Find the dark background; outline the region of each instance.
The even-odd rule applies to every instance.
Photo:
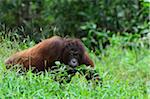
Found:
[[[85,42],[86,46],[92,49],[103,47],[109,44],[109,38],[115,35],[121,35],[126,37],[126,35],[132,35],[130,39],[142,37],[148,33],[150,24],[149,19],[149,13],[150,3],[143,0],[0,0],[0,35],[2,36],[7,34],[13,37],[18,35],[22,41],[25,38],[29,37],[34,41],[38,42],[42,39],[47,38],[53,35],[59,35],[64,37],[68,36],[73,37],[82,38],[83,42]]]

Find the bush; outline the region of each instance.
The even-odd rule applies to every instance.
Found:
[[[38,41],[42,38],[46,38],[50,36],[55,34],[63,36],[70,35],[68,36],[85,37],[94,36],[93,38],[91,37],[89,38],[94,39],[90,42],[96,41],[102,38],[103,39],[102,44],[110,36],[115,33],[122,34],[121,32],[136,33],[140,33],[141,35],[145,34],[149,32],[148,28],[150,25],[148,16],[149,12],[149,2],[147,2],[143,0],[123,0],[125,1],[119,0],[112,1],[110,0],[35,0],[1,0],[0,3],[0,31],[5,31],[6,34],[10,31],[14,31],[14,29],[18,35],[19,33],[22,37],[26,37],[30,36],[32,40],[33,39],[37,41]],[[106,34],[110,31],[111,35]]]

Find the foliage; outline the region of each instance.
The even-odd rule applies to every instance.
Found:
[[[22,38],[30,36],[33,39],[37,41],[39,41],[41,37],[42,36],[46,37],[50,36],[50,32],[52,36],[52,31],[53,31],[49,26],[51,18],[51,16],[47,16],[44,9],[46,9],[45,6],[45,1],[43,0],[8,0],[1,0],[0,3],[0,25],[0,31],[4,31],[8,34],[10,31],[14,31],[18,34],[20,34]],[[43,29],[44,27],[44,31]]]
[[[86,25],[87,22],[92,22],[96,24],[98,28],[99,28],[102,30],[109,30],[117,32],[126,31],[131,32],[135,32],[133,31],[138,25],[143,24],[144,20],[146,22],[148,22],[148,13],[144,13],[148,11],[148,8],[144,7],[143,7],[142,3],[145,1],[133,0],[124,0],[126,1],[117,0],[113,1],[109,0],[67,0],[54,0],[52,6],[54,10],[52,10],[56,18],[55,22],[58,27],[61,27],[61,32],[66,31],[64,32],[71,33],[76,33],[81,30],[80,29],[79,26]],[[72,28],[71,30],[69,29]]]
[[[46,38],[50,36],[55,34],[63,36],[70,35],[68,36],[85,37],[91,35],[91,36],[95,35],[97,36],[101,35],[102,39],[104,39],[104,44],[107,39],[110,36],[117,33],[122,34],[122,32],[135,33],[139,33],[143,35],[144,34],[149,32],[149,29],[148,29],[150,25],[148,16],[149,12],[149,2],[148,2],[144,0],[123,0],[125,1],[119,0],[112,1],[110,0],[35,0],[1,0],[0,3],[0,31],[4,31],[5,33],[9,33],[9,31],[16,31],[16,33],[21,35],[22,37],[26,37],[30,36],[34,40],[38,41],[42,38]],[[95,41],[99,40],[99,36],[98,38],[92,37],[94,38],[89,37]],[[111,32],[111,35],[108,35],[107,32]],[[94,27],[94,32],[93,30]]]

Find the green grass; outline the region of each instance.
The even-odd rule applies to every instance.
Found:
[[[18,74],[15,70],[6,70],[4,63],[4,60],[13,53],[19,50],[21,50],[29,47],[34,45],[34,42],[27,41],[26,43],[22,42],[20,42],[20,43],[16,41],[12,42],[8,39],[3,39],[0,43],[0,98],[10,98],[15,99],[20,98],[24,98],[28,99],[33,98],[48,98],[46,99],[53,98],[51,99],[57,98],[84,99],[89,98],[87,99],[100,98],[104,99],[115,98],[120,99],[141,98],[139,99],[146,98],[150,98],[150,51],[148,48],[144,47],[132,49],[122,48],[122,37],[115,37],[111,39],[111,46],[110,46],[106,49],[105,50],[105,54],[100,54],[101,60],[99,60],[95,54],[91,52],[90,55],[92,59],[93,59],[96,66],[96,70],[98,71],[100,75],[103,79],[103,88],[98,85],[93,85],[92,82],[88,83],[84,77],[78,75],[78,74],[73,77],[71,82],[69,83],[63,84],[61,85],[57,82],[52,80],[49,74],[49,73],[37,75],[32,73],[29,71],[25,74],[27,75],[22,75]]]

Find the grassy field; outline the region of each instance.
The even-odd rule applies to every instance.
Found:
[[[150,51],[149,49],[145,47],[137,48],[132,49],[122,48],[122,41],[123,43],[122,37],[115,37],[111,39],[111,43],[109,47],[103,51],[106,54],[102,54],[98,57],[101,57],[101,60],[98,59],[96,55],[92,52],[90,54],[91,57],[94,61],[96,68],[100,75],[103,79],[103,88],[98,85],[93,85],[91,81],[91,83],[87,83],[86,79],[84,77],[80,77],[76,74],[72,79],[70,83],[63,84],[61,85],[57,82],[52,80],[48,73],[44,74],[37,75],[32,73],[29,71],[24,75],[19,75],[15,70],[9,71],[11,70],[6,70],[4,63],[4,61],[8,56],[17,51],[20,50],[30,47],[34,45],[34,42],[29,41],[25,42],[20,42],[16,41],[12,42],[8,39],[2,39],[0,43],[0,98],[2,99],[6,98],[16,99],[20,98],[27,99],[34,98],[41,99],[45,98],[46,99],[52,98],[51,99],[59,98],[58,99],[64,98],[77,99],[101,99],[107,99],[111,98],[124,99],[128,99],[132,98],[133,99],[137,98],[144,99],[150,98]]]

